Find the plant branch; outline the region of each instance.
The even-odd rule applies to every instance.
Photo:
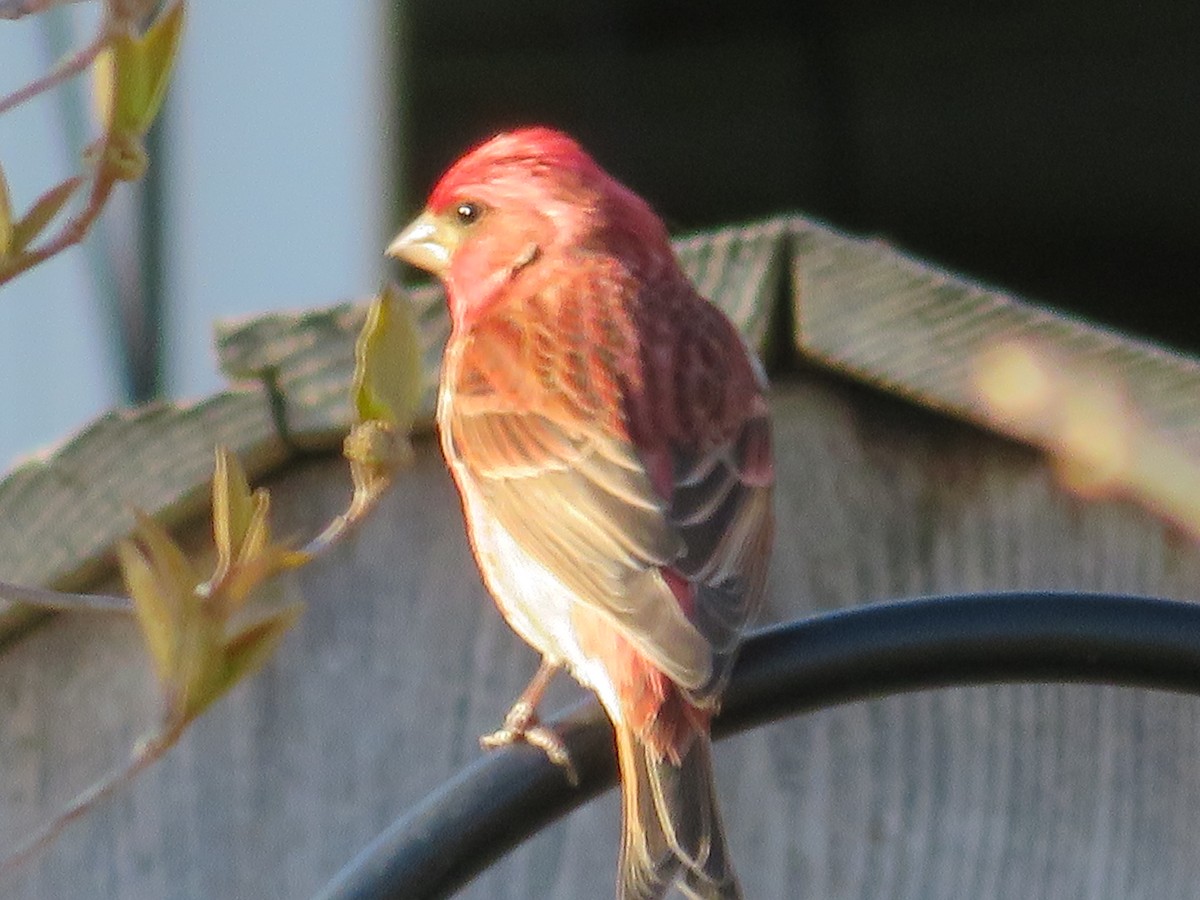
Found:
[[[126,764],[108,774],[76,796],[65,810],[32,834],[0,862],[0,878],[8,875],[42,851],[57,838],[66,827],[89,812],[97,805],[161,758],[177,741],[183,730],[180,726],[172,726],[142,740],[135,748],[132,756]]]
[[[133,609],[132,601],[127,597],[116,595],[88,594],[60,592],[44,588],[30,587],[0,581],[0,600],[27,605],[49,610],[60,611],[111,612],[131,613]]]

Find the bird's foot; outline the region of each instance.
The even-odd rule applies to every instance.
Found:
[[[579,786],[578,774],[565,744],[560,736],[550,728],[541,724],[534,707],[530,704],[518,701],[507,714],[502,728],[490,734],[481,736],[479,744],[487,750],[506,746],[519,742],[524,742],[542,750],[550,761],[564,769],[567,778],[572,786]]]

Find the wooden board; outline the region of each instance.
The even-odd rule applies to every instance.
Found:
[[[28,898],[294,898],[310,896],[385,824],[479,753],[476,736],[494,727],[534,667],[534,656],[506,628],[483,593],[465,544],[456,496],[431,441],[417,463],[363,531],[323,562],[282,580],[281,592],[309,604],[305,615],[266,670],[204,716],[167,758],[71,830],[40,860],[0,884],[0,896]],[[1200,829],[1200,700],[1105,687],[1002,686],[934,692],[858,704],[798,718],[726,741],[717,749],[720,789],[748,897],[841,899],[1193,898],[1200,871],[1193,837]],[[1189,597],[1200,582],[1200,552],[1132,504],[1087,504],[1063,493],[1033,452],[826,374],[804,370],[776,389],[780,533],[772,574],[770,620],[890,597],[993,588],[1080,588]],[[128,621],[100,615],[61,616],[0,654],[0,843],[9,846],[121,758],[156,715],[142,650]],[[464,893],[468,898],[611,897],[617,842],[618,802],[611,791],[500,862]],[[292,464],[272,480],[280,533],[308,534],[343,504],[348,488],[341,461],[319,457]],[[551,699],[556,706],[575,694],[564,681]]]
[[[1152,431],[1194,452],[1200,415],[1200,365],[1193,359],[1058,315],[906,255],[878,241],[855,237],[801,216],[784,216],[683,237],[675,245],[682,264],[699,289],[724,309],[775,373],[793,370],[795,352],[865,382],[1038,444],[1053,445],[1055,420],[1012,421],[979,398],[980,354],[1014,342],[1034,348],[1055,366],[1079,379],[1107,383],[1128,413]],[[133,507],[174,523],[196,514],[204,500],[214,442],[229,445],[254,475],[262,475],[298,455],[327,453],[340,444],[351,419],[349,396],[355,338],[367,309],[364,301],[290,313],[276,313],[218,326],[217,345],[222,368],[237,386],[199,402],[110,413],[0,480],[0,581],[75,589],[112,571],[111,547],[131,528]],[[418,426],[424,433],[431,423],[436,375],[449,326],[440,290],[427,285],[410,292],[417,315],[426,372],[425,406]],[[31,611],[0,596],[0,645],[28,626]]]

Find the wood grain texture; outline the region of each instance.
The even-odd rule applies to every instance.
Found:
[[[281,579],[281,592],[309,606],[266,670],[207,713],[162,762],[66,834],[41,860],[0,884],[0,895],[24,898],[292,898],[309,896],[383,826],[478,753],[476,735],[494,728],[536,664],[532,654],[506,628],[483,591],[466,548],[457,499],[432,442],[423,442],[417,463],[362,531],[323,562]],[[1200,863],[1192,845],[1200,823],[1200,699],[1079,685],[955,689],[860,703],[795,719],[722,742],[717,751],[718,776],[735,858],[750,898],[878,899],[1194,898]],[[1064,494],[1033,452],[830,375],[805,370],[776,389],[780,524],[767,619],[791,619],[815,610],[925,593],[1006,588],[1079,588],[1190,597],[1200,577],[1200,551],[1129,503],[1088,504]],[[61,616],[0,655],[0,845],[9,845],[120,758],[156,715],[144,655],[128,620],[79,613]],[[617,796],[612,792],[551,828],[488,871],[463,894],[472,898],[610,898],[618,837]],[[271,478],[280,533],[307,534],[342,506],[349,488],[340,460],[313,458]],[[575,694],[565,680],[549,699],[552,708]]]
[[[221,393],[193,404],[158,404],[106,414],[50,452],[24,463],[0,482],[0,581],[30,585],[49,585],[68,590],[81,588],[112,569],[112,546],[132,529],[135,508],[177,523],[198,514],[206,500],[215,446],[222,443],[238,454],[251,474],[276,468],[288,454],[273,425],[269,404],[261,387]],[[0,644],[8,633],[19,631],[30,610],[0,599]]]
[[[1101,371],[1128,395],[1130,412],[1185,447],[1200,451],[1200,366],[1195,361],[1051,313],[906,256],[879,242],[850,236],[800,216],[787,216],[685,236],[675,244],[685,270],[703,292],[727,312],[751,344],[773,362],[794,363],[785,353],[793,342],[804,356],[933,408],[1009,430],[980,406],[972,386],[972,368],[981,349],[1014,337],[1033,338],[1085,372]],[[175,522],[196,513],[205,494],[215,442],[229,444],[253,473],[264,473],[293,457],[335,448],[351,421],[349,394],[356,338],[367,304],[345,303],[323,309],[274,314],[217,326],[217,348],[223,370],[239,386],[195,404],[116,412],[97,420],[55,450],[19,468],[0,483],[0,581],[74,588],[110,569],[112,543],[128,532],[132,506]],[[431,423],[436,374],[449,327],[439,288],[425,286],[409,292],[416,307],[426,372],[424,429]],[[24,614],[0,603],[0,638],[21,626]],[[1022,440],[1044,444],[1046,436],[1033,427],[1013,431]]]
[[[1048,354],[1050,361],[1110,384],[1127,398],[1130,410],[1192,452],[1200,452],[1200,364],[1193,358],[1051,311],[907,255],[881,241],[854,237],[798,216],[791,220],[791,294],[797,346],[807,357],[935,409],[941,409],[991,427],[1009,427],[981,402],[974,380],[984,351],[1017,341]],[[1027,422],[1014,436],[1031,443],[1045,443],[1047,435]]]

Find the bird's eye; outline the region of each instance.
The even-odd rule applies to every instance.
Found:
[[[472,202],[463,202],[458,205],[455,210],[455,216],[458,222],[462,225],[472,225],[482,216],[482,208],[479,204]]]

